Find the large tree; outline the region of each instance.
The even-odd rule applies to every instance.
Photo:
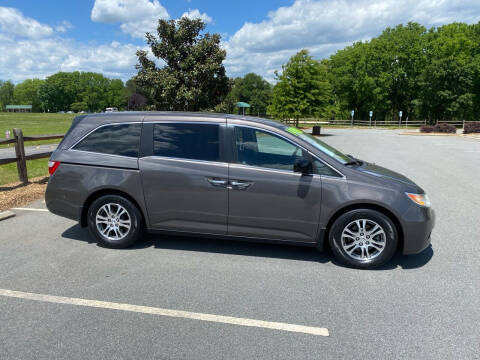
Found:
[[[41,112],[41,103],[39,97],[39,89],[44,80],[36,79],[28,79],[16,85],[14,91],[14,100],[16,104],[21,105],[32,105],[32,112]]]
[[[166,65],[159,68],[156,62],[150,59],[147,52],[142,50],[137,52],[138,60],[137,68],[138,72],[135,80],[142,88],[148,92],[148,97],[154,100],[157,109],[197,111],[204,109],[211,109],[221,102],[227,94],[229,89],[229,84],[223,64],[226,54],[225,50],[220,47],[220,34],[202,33],[206,25],[199,19],[190,19],[183,16],[180,20],[160,20],[157,29],[158,37],[150,33],[146,33],[146,40],[151,49],[152,54]]]
[[[48,77],[40,86],[38,91],[43,110],[52,112],[72,110],[75,111],[103,111],[107,107],[115,107],[122,109],[126,107],[125,89],[122,81],[118,79],[110,79],[98,73],[88,72],[60,72]]]
[[[0,79],[0,111],[5,111],[5,109],[6,105],[13,104],[14,100],[14,84],[10,81],[1,81]]]
[[[278,83],[273,87],[272,102],[268,109],[270,114],[281,119],[294,119],[297,126],[300,118],[311,117],[328,117],[332,106],[332,89],[328,80],[327,69],[325,65],[314,59],[309,55],[307,50],[301,50],[289,60],[287,64],[283,65],[281,74],[276,73]]]
[[[247,113],[253,115],[264,115],[267,111],[267,107],[270,103],[270,99],[272,90],[272,85],[260,76],[254,73],[248,73],[243,77],[239,77],[234,80],[232,88],[225,101],[225,103],[234,105],[238,102],[247,102],[251,107],[247,109]]]

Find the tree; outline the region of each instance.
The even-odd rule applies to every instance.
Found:
[[[0,111],[5,111],[6,109],[6,105],[13,104],[14,100],[14,84],[10,81],[0,81]]]
[[[41,102],[43,110],[52,112],[65,111],[70,109],[71,104],[78,101],[80,74],[79,72],[68,73],[66,72],[59,72],[48,77],[41,85],[39,89],[39,98]]]
[[[232,88],[224,101],[226,108],[232,112],[235,110],[235,104],[238,102],[247,102],[251,107],[247,109],[247,114],[255,115],[266,114],[268,104],[269,106],[272,89],[272,85],[260,76],[254,73],[248,73],[243,78],[239,77],[233,80]]]
[[[139,110],[143,110],[147,104],[147,100],[144,96],[137,93],[133,93],[129,98],[127,106],[128,110],[134,110],[138,111]]]
[[[125,89],[122,81],[118,79],[109,79],[99,73],[87,72],[60,72],[48,77],[40,86],[38,92],[42,108],[46,111],[56,112],[69,110],[76,111],[103,111],[107,107],[116,107],[123,110],[126,106]]]
[[[431,123],[441,120],[450,119],[473,120],[480,109],[477,104],[480,67],[480,54],[478,50],[480,46],[480,37],[476,32],[479,24],[471,26],[466,24],[454,23],[435,29],[431,29],[427,36],[428,42],[426,49],[426,55],[429,61],[419,78],[420,92],[417,102],[420,114],[428,118]]]
[[[311,117],[328,117],[330,111],[333,104],[332,88],[328,80],[327,69],[325,65],[315,60],[309,55],[307,50],[302,50],[290,59],[288,63],[282,66],[282,74],[275,73],[278,81],[273,89],[271,105],[268,108],[269,113],[278,118],[283,119],[288,119],[293,118],[297,126],[300,118]]]
[[[157,29],[158,38],[150,33],[146,33],[146,40],[154,56],[166,62],[164,67],[158,68],[155,62],[149,59],[146,51],[137,51],[138,61],[137,67],[138,73],[135,79],[136,83],[141,86],[154,101],[157,109],[197,111],[203,109],[211,109],[221,102],[228,92],[228,79],[222,62],[226,56],[226,52],[220,46],[220,34],[200,34],[205,28],[205,24],[199,19],[189,19],[183,16],[180,20],[160,20]]]
[[[39,91],[40,87],[44,81],[39,79],[28,79],[16,85],[14,91],[14,102],[19,105],[32,105],[32,112],[41,112],[41,102],[39,96]]]

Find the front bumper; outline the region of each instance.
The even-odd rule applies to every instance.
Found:
[[[435,224],[435,213],[433,209],[429,207],[427,208],[413,204],[402,218],[402,223],[404,239],[403,246],[403,254],[416,254],[421,252],[431,244],[431,233]]]

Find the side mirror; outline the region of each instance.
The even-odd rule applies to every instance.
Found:
[[[313,166],[311,161],[307,159],[303,158],[297,158],[294,163],[294,172],[296,172],[301,173],[305,175],[312,174],[313,172]]]

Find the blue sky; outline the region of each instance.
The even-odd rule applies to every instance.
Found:
[[[411,21],[416,21],[428,27],[458,21],[472,23],[480,22],[480,1],[476,0],[245,0],[85,0],[0,0],[0,79],[10,79],[17,82],[34,77],[43,78],[58,71],[95,71],[126,80],[135,74],[135,51],[144,47],[143,34],[154,29],[158,18],[175,19],[184,16],[203,18],[208,24],[207,31],[222,33],[222,45],[227,50],[226,69],[231,77],[254,71],[272,81],[274,71],[279,70],[289,57],[302,48],[307,48],[317,58],[326,57],[335,51],[358,40],[366,40],[379,35],[384,28]]]

